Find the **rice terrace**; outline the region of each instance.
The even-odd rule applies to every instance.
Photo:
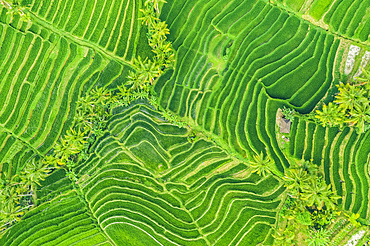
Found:
[[[0,246],[110,245],[117,246],[223,246],[234,245],[331,246],[370,245],[370,0],[0,0]]]

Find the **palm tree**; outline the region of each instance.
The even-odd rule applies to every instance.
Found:
[[[20,199],[16,191],[17,191],[15,186],[6,185],[1,191],[0,194],[0,199],[2,207],[3,208],[6,206],[10,206],[13,204],[18,204]]]
[[[296,165],[291,165],[293,166],[287,169],[286,168],[285,174],[282,178],[284,182],[284,186],[287,187],[293,197],[298,198],[300,198],[300,196],[303,190],[308,189],[309,185],[313,178],[305,169],[300,167]]]
[[[336,98],[335,103],[339,104],[339,108],[344,111],[348,110],[346,109],[352,110],[356,105],[360,105],[367,101],[367,100],[364,95],[365,91],[359,87],[353,85],[340,83],[340,85],[337,85],[339,92],[335,97]]]
[[[140,17],[139,20],[142,20],[142,24],[146,23],[145,24],[145,25],[150,26],[154,24],[155,22],[159,20],[155,15],[155,11],[154,13],[153,8],[144,8],[146,9],[141,9],[139,10],[143,13],[143,17]]]
[[[300,163],[300,167],[304,170],[309,174],[312,175],[317,176],[318,168],[319,167],[315,164],[311,162],[313,161],[311,158],[311,161],[302,160]]]
[[[149,98],[149,103],[157,109],[158,109],[159,105],[159,103],[157,97],[152,97],[154,96],[150,97]]]
[[[60,142],[57,143],[54,148],[56,158],[58,158],[58,162],[56,162],[60,165],[65,165],[68,161],[70,158],[72,156],[80,152],[81,151],[74,146],[64,139],[61,139]]]
[[[370,123],[370,105],[368,104],[361,104],[359,105],[355,105],[353,109],[350,113],[350,117],[351,116],[348,120],[345,121],[347,122],[352,126],[356,125],[361,133],[362,133],[365,131],[365,127],[366,123]]]
[[[61,139],[59,143],[58,141],[54,147],[55,156],[57,157],[58,161],[57,163],[60,165],[61,165],[65,164],[64,160],[68,160],[70,155],[75,153],[72,152],[72,154],[69,149],[68,143],[63,139]]]
[[[131,91],[130,89],[126,89],[126,86],[124,85],[119,85],[121,86],[117,86],[116,94],[115,99],[116,100],[115,105],[118,106],[128,106],[129,103],[130,105],[130,95]],[[131,72],[133,73],[132,76],[134,76],[137,74],[132,71]]]
[[[76,128],[81,129],[85,131],[91,130],[93,126],[92,123],[93,119],[92,119],[91,115],[87,114],[84,112],[78,109],[74,117],[74,126],[75,124]]]
[[[316,112],[316,116],[315,117],[319,119],[324,127],[328,125],[331,127],[331,126],[335,125],[342,124],[343,120],[345,116],[343,111],[337,106],[330,102],[328,105],[323,105],[322,111],[317,110]]]
[[[79,128],[76,132],[75,130],[71,128],[71,129],[66,131],[66,135],[64,137],[65,141],[67,141],[70,146],[74,149],[76,149],[79,153],[84,148],[84,144],[88,142],[86,141],[85,140],[85,132],[81,132],[81,131]]]
[[[155,78],[158,77],[159,73],[159,69],[157,64],[146,58],[143,62],[139,56],[138,59],[134,59],[134,63],[137,75],[134,75],[134,72],[130,72],[129,77],[128,75],[129,80],[128,84],[138,83],[138,85],[136,88],[138,87],[143,88],[143,85],[147,82],[152,83]]]
[[[45,156],[43,160],[42,159],[43,165],[44,165],[49,167],[50,168],[48,169],[53,169],[58,167],[58,164],[57,166],[59,159],[54,155],[48,155],[46,156]],[[53,166],[51,167],[48,166]]]
[[[132,90],[136,90],[138,88],[142,88],[143,86],[144,81],[140,78],[140,76],[138,72],[130,71],[129,70],[129,74],[127,78],[128,78],[127,85],[131,85]]]
[[[166,41],[161,40],[157,42],[153,42],[152,47],[153,47],[153,51],[156,55],[157,60],[161,61],[165,61],[167,58],[167,56],[169,56],[173,54],[173,49],[170,42],[166,42]]]
[[[166,34],[169,34],[169,29],[167,28],[167,24],[164,22],[155,22],[152,27],[151,32],[151,37],[155,40],[162,40],[166,39]]]
[[[326,186],[325,182],[320,179],[313,179],[311,185],[305,187],[301,196],[302,200],[306,201],[307,206],[311,206],[315,205],[319,211],[320,210],[322,209],[325,204],[328,209],[335,209],[335,204],[336,200],[342,198],[336,195],[330,190],[331,186],[330,184]]]
[[[118,98],[122,100],[123,99],[127,99],[125,98],[129,97],[130,91],[129,89],[128,91],[124,85],[119,85],[121,86],[117,86],[118,92],[116,94]],[[134,71],[129,71],[132,72]]]
[[[19,195],[17,194],[21,194],[27,192],[27,188],[26,190],[22,185],[24,184],[21,181],[22,177],[21,177],[17,174],[6,180],[0,179],[0,205],[4,204],[3,203],[3,202],[10,203],[18,203],[20,199]],[[3,172],[4,176],[7,176],[7,172]]]
[[[95,100],[88,94],[83,97],[81,97],[78,99],[77,106],[78,104],[77,109],[78,111],[82,111],[85,114],[90,114],[94,112],[94,108]]]
[[[169,52],[165,53],[165,60],[164,58],[165,62],[164,65],[166,68],[169,67],[173,67],[175,63],[175,55],[173,51],[171,52]]]
[[[1,224],[0,228],[5,228],[3,227],[9,224],[10,224],[15,221],[19,221],[21,216],[25,213],[24,212],[23,213],[18,205],[17,207],[14,203],[10,203],[6,206],[3,206],[0,213],[1,217],[0,217],[2,225]]]
[[[110,92],[107,88],[101,87],[100,88],[94,89],[92,89],[90,93],[91,97],[91,98],[95,100],[95,104],[102,104],[104,105],[108,100],[111,96],[111,90]]]
[[[149,81],[150,84],[152,84],[155,78],[159,76],[160,72],[160,70],[158,66],[155,62],[152,62],[151,60],[148,60],[147,64],[146,62],[146,68],[144,74],[143,73],[145,81]]]
[[[311,231],[309,236],[307,240],[306,241],[308,246],[328,246],[330,245],[330,241],[329,236],[330,236],[330,232],[322,228],[319,230],[315,230]]]
[[[274,164],[274,163],[270,158],[269,156],[264,157],[263,152],[260,152],[262,153],[253,156],[253,160],[249,161],[248,166],[252,169],[251,171],[252,173],[257,172],[257,174],[264,176],[271,172],[271,169]]]
[[[43,165],[43,162],[39,160],[35,162],[35,158],[30,162],[28,162],[22,173],[23,177],[22,175],[23,183],[24,183],[26,187],[31,186],[31,190],[35,190],[35,184],[36,184],[40,185],[40,181],[45,179],[48,175],[50,173],[50,169],[45,165]]]

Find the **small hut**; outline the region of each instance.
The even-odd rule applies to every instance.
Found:
[[[280,123],[280,133],[290,133],[291,125],[291,121],[286,119],[282,117]]]

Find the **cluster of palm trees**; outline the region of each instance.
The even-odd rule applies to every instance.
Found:
[[[127,85],[130,85],[132,90],[148,90],[148,88],[159,75],[167,68],[173,66],[174,62],[174,51],[170,42],[167,41],[166,35],[170,33],[166,23],[159,20],[159,5],[166,2],[163,0],[147,0],[144,4],[146,9],[139,9],[143,13],[143,17],[139,18],[142,22],[144,24],[148,26],[148,41],[151,48],[155,55],[153,60],[145,57],[144,61],[141,57],[135,58],[133,62],[134,70],[129,72]]]
[[[341,198],[332,191],[330,186],[325,183],[316,165],[308,161],[301,160],[301,161],[294,163],[286,170],[282,179],[287,189],[287,198],[283,207],[279,213],[284,222],[286,228],[277,230],[274,236],[276,245],[294,245],[298,238],[305,237],[305,245],[330,245],[328,233],[328,228],[341,212],[337,208],[337,200]],[[345,214],[354,226],[362,226],[357,220],[359,217],[358,213],[349,215]],[[297,236],[298,231],[302,236]]]
[[[276,230],[275,237],[277,245],[291,245],[296,240],[297,228],[306,234],[307,241],[310,241],[310,245],[316,245],[314,242],[324,242],[318,245],[326,245],[326,239],[321,236],[326,233],[323,229],[326,225],[330,224],[335,215],[337,207],[337,200],[341,198],[334,193],[331,189],[331,184],[327,185],[324,181],[316,165],[309,161],[291,159],[291,166],[285,170],[283,175],[276,169],[273,161],[262,153],[253,156],[253,159],[247,163],[252,173],[256,173],[262,176],[273,174],[282,182],[287,189],[287,199],[284,206],[279,214],[285,222],[285,228]]]
[[[319,174],[317,166],[311,162],[302,160],[300,162],[292,164],[289,168],[285,170],[284,176],[282,178],[288,190],[289,197],[296,199],[297,207],[303,210],[306,207],[311,207],[314,209],[322,210],[325,205],[328,210],[334,210],[336,206],[335,202],[342,197],[340,197],[334,194],[334,193],[331,189],[331,184],[327,185],[323,180],[321,175]]]
[[[2,177],[0,179],[0,234],[5,232],[15,221],[19,221],[25,210],[34,205],[36,196],[36,185],[40,185],[40,181],[45,179],[49,174],[53,168],[46,165],[41,159],[34,158],[28,162],[21,173],[11,176],[4,172]],[[33,197],[33,202],[31,198],[31,197]]]
[[[261,152],[260,154],[254,155],[253,159],[248,162],[248,165],[252,173],[256,172],[258,175],[265,176],[271,173],[275,174],[284,184],[288,191],[288,195],[296,201],[297,206],[301,211],[305,211],[306,206],[315,209],[322,210],[324,206],[329,210],[334,210],[336,207],[336,201],[341,198],[334,193],[331,189],[331,184],[327,185],[323,180],[321,174],[320,174],[316,165],[309,161],[302,160],[298,161],[292,160],[291,166],[285,170],[283,175],[276,171],[274,163],[268,156],[266,156]]]
[[[365,132],[366,130],[370,128],[370,100],[369,102],[370,94],[370,74],[366,70],[362,68],[363,70],[364,78],[357,78],[357,81],[352,83],[341,83],[337,85],[339,92],[335,96],[335,100],[327,105],[324,104],[322,110],[316,110],[316,116],[324,126],[341,126],[346,123],[350,126],[354,126],[361,133]]]
[[[62,168],[66,169],[66,176],[73,181],[77,182],[77,176],[74,171],[74,168],[78,162],[88,158],[87,148],[95,139],[95,137],[101,135],[108,119],[111,113],[109,109],[111,104],[115,103],[126,95],[125,91],[121,91],[112,97],[112,92],[102,88],[92,90],[86,96],[79,99],[75,116],[74,127],[66,131],[66,133],[55,145],[53,149],[48,155],[43,158],[34,158],[26,164],[22,172],[5,181],[0,178],[0,214],[1,228],[2,232],[16,221],[19,220],[25,209],[31,207],[35,201],[35,193],[37,185],[49,175],[53,169]],[[26,198],[31,196],[34,196],[34,201]],[[4,172],[3,176],[8,176]],[[27,199],[27,203],[23,203]]]
[[[36,157],[26,163],[26,165],[21,172],[9,178],[0,177],[0,229],[2,233],[14,223],[12,222],[19,221],[25,210],[37,203],[36,191],[37,185],[41,186],[40,181],[45,179],[54,169],[61,168],[66,168],[66,174],[72,181],[77,181],[77,177],[73,171],[73,169],[77,162],[81,160],[81,156],[80,154],[85,148],[87,143],[86,139],[85,132],[81,132],[81,128],[76,129],[78,130],[72,129],[68,130],[63,138],[56,144],[51,152],[51,154],[41,158]],[[9,176],[5,173],[2,173],[4,177]]]

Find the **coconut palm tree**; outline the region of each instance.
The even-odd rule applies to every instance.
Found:
[[[308,246],[329,246],[330,244],[330,240],[329,235],[330,237],[330,232],[326,230],[321,228],[320,230],[314,230],[310,231],[310,235],[308,235],[308,239],[306,241]]]
[[[90,116],[92,115],[87,114],[81,110],[77,110],[77,111],[74,117],[74,123],[76,127],[76,128],[80,129],[84,131],[87,131],[92,129],[93,125],[92,126],[93,117]]]
[[[162,36],[164,36],[170,33],[169,32],[168,26],[165,22],[159,21],[154,24],[156,25],[153,25],[153,31],[159,35]]]
[[[141,9],[139,10],[143,13],[143,17],[140,17],[139,20],[141,20],[143,25],[144,24],[150,26],[154,24],[155,22],[159,20],[155,15],[153,8],[144,8],[146,9]]]
[[[124,99],[126,99],[128,96],[129,98],[130,90],[126,89],[127,88],[123,85],[119,85],[118,87],[117,85],[118,92],[116,92],[117,97],[121,100]],[[131,72],[133,72],[132,70]]]
[[[23,212],[22,212],[20,207],[15,205],[14,203],[10,203],[2,207],[0,215],[1,224],[0,229],[9,224],[10,224],[15,221],[19,221],[21,216],[25,213]]]
[[[166,35],[169,34],[169,29],[167,28],[167,24],[164,22],[155,22],[152,27],[150,31],[151,33],[151,39],[156,40],[164,40],[166,39]]]
[[[22,173],[23,184],[24,183],[26,187],[30,186],[31,190],[35,190],[35,184],[36,184],[40,185],[40,181],[45,179],[48,175],[50,173],[50,169],[45,165],[42,164],[44,163],[40,160],[35,160],[35,158],[31,160],[33,161],[28,162]]]
[[[315,175],[316,177],[318,170],[318,166],[313,163],[309,161],[303,160],[299,163],[301,165],[299,166],[309,174],[311,175]]]
[[[337,106],[331,102],[327,105],[323,105],[322,111],[317,110],[316,112],[316,116],[315,117],[319,119],[324,127],[328,125],[330,126],[339,125],[343,123],[343,120],[345,116],[344,112]]]
[[[362,133],[365,131],[365,127],[366,123],[370,123],[370,105],[368,104],[362,104],[358,105],[355,105],[353,109],[352,111],[351,109],[350,115],[351,117],[347,120],[345,121],[347,122],[352,126],[356,125],[361,133]]]
[[[9,206],[13,204],[18,204],[20,199],[16,191],[17,191],[15,186],[6,185],[0,192],[0,199],[2,207],[7,206]]]
[[[154,43],[153,49],[152,51],[156,54],[156,59],[160,61],[164,61],[162,63],[168,59],[168,55],[169,56],[173,54],[173,49],[171,44],[172,43],[161,40],[161,41]]]
[[[117,89],[115,95],[115,100],[116,106],[128,106],[129,103],[130,105],[130,93],[131,93],[130,89],[127,89],[125,85],[119,85],[121,86],[117,86]],[[135,76],[136,73],[132,71],[130,72],[133,73],[132,76]]]
[[[309,185],[313,178],[306,170],[296,165],[291,165],[293,166],[287,169],[286,170],[284,174],[285,174],[282,178],[284,182],[284,186],[288,188],[290,195],[291,195],[296,198],[300,198],[300,196],[303,191],[303,190],[308,189]]]
[[[68,161],[71,156],[76,154],[79,153],[80,150],[76,148],[73,144],[71,144],[67,141],[65,139],[61,139],[54,147],[55,155],[57,159],[58,157],[58,164],[61,165],[65,165]]]
[[[274,163],[270,158],[269,156],[264,157],[264,155],[262,151],[261,153],[253,156],[253,160],[252,160],[248,162],[248,166],[251,168],[251,172],[254,173],[256,172],[258,174],[264,176],[271,172],[271,169],[274,164]]]
[[[59,159],[54,155],[47,155],[47,157],[46,155],[42,161],[44,163],[42,164],[48,167],[49,169],[53,169],[58,167],[58,163]]]
[[[77,110],[83,112],[85,114],[90,114],[94,112],[95,100],[94,102],[93,98],[88,94],[83,97],[81,97],[78,99],[77,106]]]
[[[136,89],[144,87],[143,86],[144,82],[140,77],[140,76],[138,72],[130,71],[129,70],[129,74],[127,78],[128,78],[127,85],[130,85],[132,89],[132,90],[136,90]]]
[[[71,147],[71,148],[75,149],[79,152],[84,148],[84,144],[88,142],[86,141],[85,140],[85,132],[81,132],[81,131],[79,128],[77,131],[71,128],[71,129],[66,131],[66,135],[64,136],[65,142],[66,140]]]
[[[133,77],[136,79],[137,78],[138,79],[140,84],[139,85],[140,88],[143,89],[143,85],[147,82],[152,83],[156,77],[158,77],[160,72],[157,64],[149,59],[146,58],[143,62],[139,56],[137,60],[135,58],[134,63],[137,69],[137,77]],[[131,76],[132,74],[128,75]]]
[[[104,105],[108,100],[111,96],[111,90],[110,92],[107,88],[101,87],[100,88],[96,88],[91,90],[90,94],[91,98],[95,101],[95,107],[96,105],[97,104],[102,104]]]
[[[322,209],[324,205],[329,209],[335,209],[335,204],[336,200],[342,198],[334,194],[331,190],[331,185],[326,185],[325,182],[320,179],[313,179],[311,185],[305,187],[301,196],[302,200],[306,201],[307,206],[311,206],[315,205],[319,211],[320,210]]]
[[[7,203],[19,203],[20,197],[19,193],[20,194],[26,193],[28,190],[23,187],[23,183],[21,181],[21,177],[18,176],[18,174],[13,176],[10,179],[6,180],[0,179],[0,208],[1,210],[1,206]],[[6,176],[6,172],[2,173]]]
[[[337,85],[339,92],[335,97],[336,98],[335,103],[339,104],[339,108],[344,111],[348,110],[346,109],[352,110],[357,104],[357,106],[361,105],[367,101],[365,97],[365,91],[361,88],[353,85],[340,83],[341,84]]]

